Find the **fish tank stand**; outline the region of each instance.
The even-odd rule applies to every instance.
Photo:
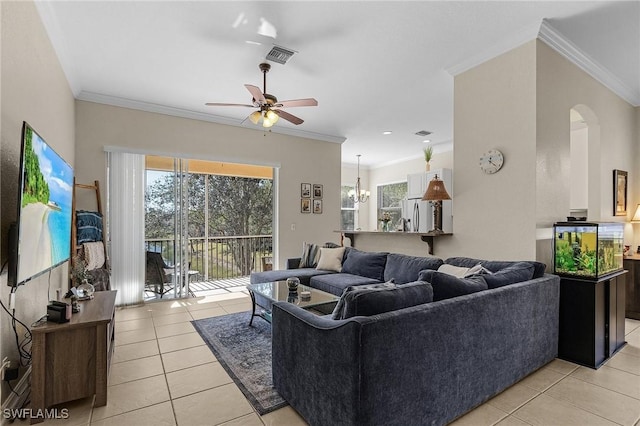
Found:
[[[596,369],[598,368],[625,345],[625,317],[626,277],[627,271],[623,270],[594,280],[569,277],[561,277],[560,288],[559,336],[558,357],[565,360]]]

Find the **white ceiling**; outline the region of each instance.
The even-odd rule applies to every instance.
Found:
[[[250,103],[251,97],[243,84],[263,85],[258,66],[274,43],[298,51],[285,66],[273,62],[266,89],[280,100],[315,97],[320,106],[287,109],[306,121],[297,127],[281,119],[272,131],[346,142],[342,144],[343,162],[354,163],[360,153],[363,166],[377,166],[421,155],[424,138],[414,135],[418,130],[429,130],[436,152],[450,147],[453,137],[453,74],[536,37],[543,19],[548,30],[603,79],[605,83],[633,105],[640,105],[640,2],[524,1],[505,2],[485,1],[270,2],[222,1],[44,1],[36,3],[76,97],[80,98],[238,125],[252,110],[243,108],[205,107],[204,102]],[[273,25],[278,33],[275,38],[257,34],[262,19]],[[247,120],[242,126],[258,128]]]

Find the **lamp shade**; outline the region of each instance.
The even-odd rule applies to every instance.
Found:
[[[640,204],[638,204],[633,217],[631,220],[631,222],[640,222]]]
[[[444,182],[436,176],[430,181],[427,189],[425,193],[422,198],[422,200],[435,201],[446,200],[450,200],[451,198],[447,191],[445,187]]]

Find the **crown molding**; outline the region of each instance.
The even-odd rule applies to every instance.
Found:
[[[79,81],[75,70],[70,59],[63,34],[59,23],[53,10],[53,2],[35,1],[34,4],[39,14],[53,49],[56,53],[58,61],[65,75],[71,91],[74,97],[77,97],[81,91]]]
[[[582,51],[563,34],[555,28],[544,18],[539,29],[538,38],[561,55],[573,63],[592,77],[633,106],[640,106],[640,93],[635,92],[621,81],[612,73],[607,69]]]
[[[90,92],[81,91],[76,98],[77,100],[86,101],[154,113],[226,125],[262,132],[262,129],[258,129],[251,125],[242,125],[243,120],[235,119],[194,111],[134,100]],[[281,134],[333,143],[342,144],[347,139],[344,137],[335,136],[300,130],[275,126],[268,130],[272,133]]]
[[[503,39],[495,44],[455,65],[450,66],[444,69],[452,76],[456,76],[487,61],[505,53],[523,44],[536,38],[539,32],[540,24],[537,22],[523,28],[509,37]]]

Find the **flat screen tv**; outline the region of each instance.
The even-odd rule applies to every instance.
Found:
[[[9,285],[20,285],[69,260],[70,256],[73,183],[73,169],[63,158],[59,156],[29,124],[24,121],[22,131],[18,215],[17,228],[14,232],[14,242],[17,238],[15,266],[15,278],[9,277]]]

